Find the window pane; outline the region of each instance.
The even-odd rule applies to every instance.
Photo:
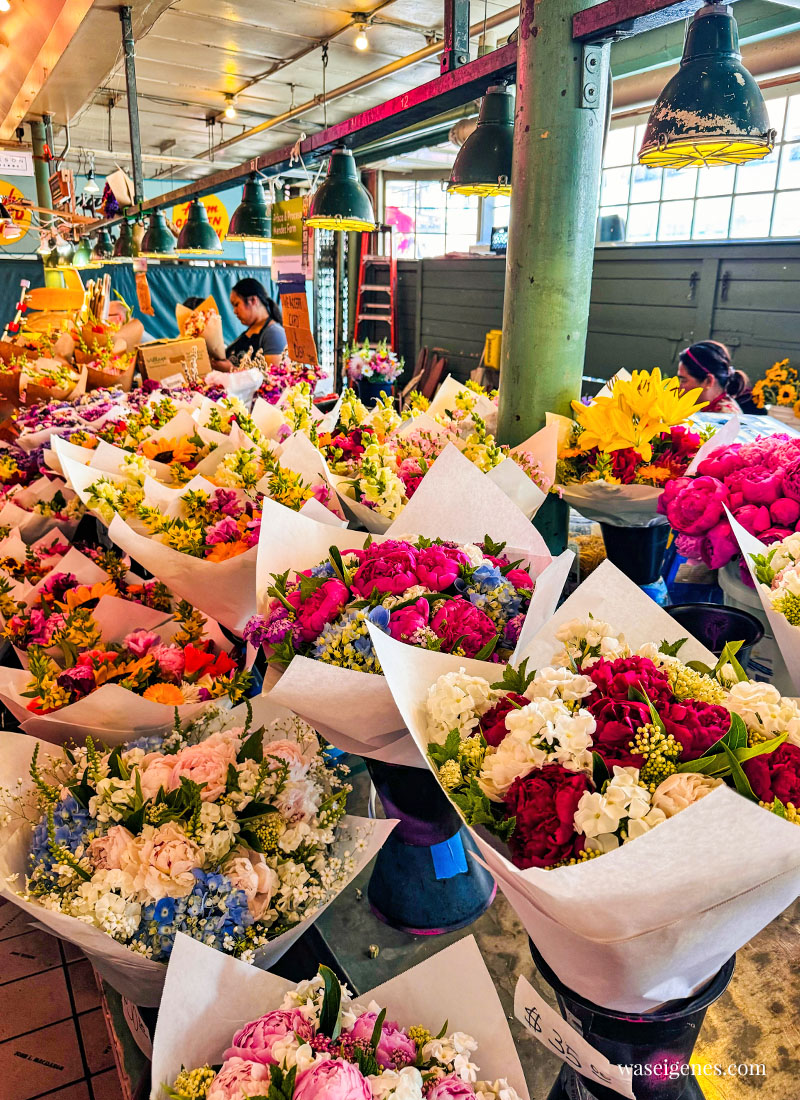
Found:
[[[800,191],[778,192],[775,197],[775,203],[773,216],[772,231],[772,236],[795,236],[800,235]]]
[[[493,201],[492,227],[501,227],[509,225],[510,213],[510,197],[506,196],[497,196],[488,201]]]
[[[787,145],[782,148],[778,184],[778,188],[796,187],[800,186],[800,143],[791,145]]]
[[[766,103],[770,119],[771,127],[777,131],[776,142],[779,142],[783,140],[784,119],[786,111],[786,97],[767,100]]]
[[[469,201],[466,205],[448,203],[447,210],[447,222],[446,226],[448,234],[452,233],[472,235],[472,244],[477,240],[477,215],[478,197],[470,197]]]
[[[697,195],[702,196],[728,195],[732,192],[736,170],[734,164],[721,167],[703,168],[699,173]]]
[[[436,181],[417,181],[417,205],[423,207],[444,208],[446,201],[447,193],[443,191],[440,182]]]
[[[689,168],[681,169],[664,169],[662,199],[681,199],[694,197],[697,180],[698,168]]]
[[[416,238],[416,246],[417,258],[424,258],[443,255],[446,251],[445,242],[445,237],[443,233],[440,234],[418,234]]]
[[[617,242],[625,240],[625,227],[627,220],[628,208],[624,206],[601,207],[597,228],[597,238],[599,242],[607,243],[611,241]]]
[[[658,230],[658,241],[675,240],[687,240],[691,238],[692,218],[694,202],[690,199],[679,201],[667,202],[662,204]]]
[[[639,149],[640,149],[643,141],[646,128],[646,123],[641,124],[636,126],[634,136],[634,147],[633,152],[634,162],[637,158]]]
[[[449,231],[446,235],[446,252],[469,252],[470,247],[476,243],[476,238],[474,233],[465,235],[452,234]]]
[[[428,233],[445,232],[445,213],[444,209],[419,208],[417,211],[417,232]]]
[[[633,170],[630,202],[657,201],[660,196],[662,169],[658,168],[651,168],[641,165],[634,165]]]
[[[647,204],[638,204],[629,208],[629,214],[626,237],[627,241],[652,241],[656,239],[659,206],[657,202]]]
[[[773,192],[759,194],[738,196],[734,198],[730,232],[731,238],[755,238],[768,236],[772,210]]]
[[[719,239],[727,237],[731,202],[731,196],[720,198],[706,198],[697,200],[696,205],[694,223],[692,235],[692,239]],[[712,168],[711,172],[718,171]]]
[[[612,167],[622,165],[630,165],[633,161],[633,145],[634,127],[627,127],[610,130],[607,135],[604,162],[604,167]]]
[[[793,95],[788,98],[787,112],[783,140],[788,141],[794,140],[800,138],[800,95]]]
[[[631,169],[628,167],[603,170],[602,177],[601,204],[615,204],[627,203]]]
[[[737,171],[735,191],[739,193],[774,190],[776,180],[779,156],[777,149],[768,157],[762,160],[751,161],[739,166]]]

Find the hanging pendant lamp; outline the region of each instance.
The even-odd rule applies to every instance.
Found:
[[[123,220],[120,227],[119,236],[114,246],[112,260],[112,262],[126,263],[131,262],[139,255],[139,249],[135,241],[131,223],[127,220]]]
[[[75,251],[72,264],[76,269],[84,269],[92,266],[92,248],[88,237],[82,236]]]
[[[511,194],[511,178],[514,128],[514,102],[510,90],[502,84],[488,88],[481,102],[477,126],[464,143],[458,153],[452,168],[447,190],[465,195],[494,196],[506,196]]]
[[[217,254],[222,253],[223,249],[218,235],[209,221],[206,208],[199,198],[194,198],[189,205],[186,222],[180,232],[177,243],[178,251],[199,254]]]
[[[143,236],[140,247],[140,254],[147,257],[157,258],[174,255],[177,249],[177,240],[167,224],[166,217],[163,211],[152,211],[148,226]]]
[[[244,186],[242,201],[232,215],[226,240],[272,242],[271,208],[267,200],[263,184],[253,171]]]
[[[761,91],[753,77],[742,64],[737,27],[729,6],[723,3],[707,3],[695,13],[687,33],[680,68],[665,87],[652,109],[639,154],[639,162],[647,166],[677,169],[690,166],[712,166],[743,163],[767,156],[773,148],[775,137]]]
[[[93,261],[101,264],[109,261],[113,254],[114,243],[108,228],[103,228],[98,231],[97,238],[92,254]]]
[[[351,149],[339,148],[332,151],[329,161],[327,176],[312,197],[309,212],[304,224],[315,228],[342,231],[348,230],[363,231],[374,230],[376,226],[371,197],[361,182]]]

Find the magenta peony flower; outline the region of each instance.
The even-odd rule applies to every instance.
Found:
[[[672,692],[667,675],[648,658],[634,655],[610,660],[601,658],[586,672],[598,689],[589,696],[586,706],[593,713],[602,699],[628,702],[630,688],[644,692],[657,708],[672,699]]]
[[[414,1062],[416,1055],[415,1043],[397,1023],[387,1020],[382,1024],[381,1035],[376,1050],[378,1064],[386,1068],[399,1069]],[[369,1041],[372,1036],[377,1018],[377,1014],[373,1012],[366,1012],[358,1017],[348,1035],[351,1039]]]
[[[408,544],[395,544],[397,549],[387,549],[392,543],[378,544],[378,549],[384,552],[379,555],[369,553],[372,547],[368,548],[367,557],[356,571],[351,583],[352,591],[361,598],[369,598],[374,589],[382,593],[400,595],[418,582],[416,570],[417,552]]]
[[[739,552],[739,547],[730,524],[727,520],[723,520],[707,533],[703,540],[703,559],[711,569],[721,568],[734,558]]]
[[[295,608],[298,628],[301,638],[306,641],[314,641],[327,624],[335,620],[347,604],[349,597],[348,588],[336,578],[328,579],[305,600],[303,600],[299,589],[287,594],[287,602]]]
[[[153,646],[150,652],[155,659],[163,676],[170,680],[181,681],[185,665],[185,658],[183,650],[178,646],[166,644],[159,644]]]
[[[800,518],[800,504],[797,500],[785,497],[782,497],[771,504],[769,510],[772,523],[776,526],[786,528],[793,529]]]
[[[290,1011],[276,1010],[267,1013],[256,1020],[250,1022],[234,1034],[231,1048],[225,1052],[224,1059],[238,1057],[266,1064],[277,1064],[277,1060],[272,1056],[273,1044],[293,1032],[300,1040],[309,1040],[313,1034],[313,1029],[310,1023],[297,1009]]]
[[[745,501],[752,504],[762,504],[771,505],[782,493],[782,472],[772,470],[765,466],[758,466],[743,470],[740,474],[740,480],[741,488]]]
[[[448,547],[435,545],[421,550],[417,553],[416,574],[420,583],[434,591],[444,591],[451,586],[459,574],[459,568],[461,564],[469,564],[469,559],[463,551]]]
[[[746,504],[734,512],[735,517],[747,531],[755,535],[759,535],[763,531],[770,527],[771,523],[770,509],[763,505]]]
[[[94,673],[90,667],[76,665],[59,673],[56,681],[59,686],[70,693],[72,701],[83,698],[94,690],[96,685]]]
[[[430,617],[430,605],[424,597],[417,600],[411,605],[390,612],[388,629],[391,636],[397,640],[413,643],[417,632],[425,629],[428,625]]]
[[[491,640],[497,635],[497,630],[491,619],[482,611],[460,596],[440,603],[430,623],[433,630],[442,641],[444,651],[452,652],[456,646],[466,657],[473,657]]]
[[[783,494],[795,501],[800,501],[800,455],[783,468],[782,484]]]
[[[715,450],[701,462],[697,468],[698,474],[704,476],[710,476],[723,481],[730,475],[747,464],[747,460],[741,453],[741,445],[735,444]]]
[[[726,486],[715,478],[704,476],[696,478],[679,478],[667,482],[663,493],[659,501],[659,511],[665,513],[671,525],[681,533],[693,535],[704,534],[717,524],[724,514],[723,507],[728,501],[729,494]]]
[[[369,1083],[355,1066],[341,1059],[325,1059],[298,1075],[295,1086],[293,1100],[372,1100],[372,1093]]]
[[[724,707],[695,700],[688,699],[681,702],[674,702],[659,711],[666,729],[682,747],[680,760],[684,762],[698,758],[712,745],[729,731],[731,720],[730,714]]]
[[[507,580],[516,587],[531,590],[534,588],[534,581],[526,570],[519,568],[510,570],[505,576]]]
[[[772,545],[773,543],[781,541],[793,533],[791,530],[776,526],[772,526],[758,535],[759,539],[766,545]]]
[[[698,562],[702,561],[702,536],[694,536],[682,534],[676,538],[676,547],[678,552],[689,561]]]
[[[123,646],[137,657],[143,657],[153,646],[158,645],[161,641],[159,635],[152,631],[140,629],[129,633],[123,640]]]

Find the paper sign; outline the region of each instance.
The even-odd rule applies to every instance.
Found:
[[[0,152],[0,171],[17,176],[34,176],[33,157],[31,152],[4,150]]]
[[[618,1066],[609,1062],[607,1058],[590,1045],[578,1031],[549,1006],[524,977],[519,976],[515,992],[514,1009],[516,1018],[549,1050],[588,1081],[611,1089],[631,1100],[636,1100],[631,1081]]]
[[[123,995],[121,999],[123,1014],[129,1028],[132,1037],[147,1059],[152,1060],[152,1043],[149,1031],[136,1005]]]
[[[15,224],[14,230],[5,230],[3,236],[3,243],[7,244],[21,240],[31,227],[32,213],[30,208],[22,206],[9,205],[13,202],[24,200],[25,196],[21,190],[8,180],[0,179],[0,200],[8,207],[11,217]]]
[[[283,320],[290,358],[295,362],[317,365],[318,361],[316,345],[311,331],[307,297],[304,289],[281,291],[281,303],[283,314]]]

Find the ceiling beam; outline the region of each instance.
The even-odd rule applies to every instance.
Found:
[[[577,12],[573,18],[573,38],[578,41],[598,41],[611,39],[616,40],[655,29],[691,16],[702,5],[696,0],[641,0],[603,0],[603,2]]]

